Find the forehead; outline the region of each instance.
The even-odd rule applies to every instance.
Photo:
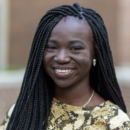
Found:
[[[73,36],[71,35],[79,35],[77,36],[82,35],[83,37],[83,35],[87,37],[87,38],[91,38],[93,37],[92,30],[90,26],[86,20],[84,19],[79,19],[78,17],[68,16],[67,17],[63,17],[56,25],[53,29],[51,33],[51,36],[56,34],[57,35],[59,36],[61,34],[62,36],[62,34],[66,36],[66,35],[70,36],[69,35]]]

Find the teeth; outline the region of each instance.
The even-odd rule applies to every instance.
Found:
[[[56,69],[57,73],[58,72],[66,73],[71,72],[71,69],[59,70],[61,69]]]

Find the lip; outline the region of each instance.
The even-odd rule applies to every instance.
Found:
[[[54,66],[51,68],[56,69],[76,69],[74,67],[66,66]]]
[[[54,72],[56,77],[66,79],[64,78],[68,78],[74,73],[75,69],[76,68],[69,67],[65,66],[67,67],[63,66],[57,66],[53,67]],[[71,70],[67,72],[58,72],[57,69],[62,70]]]

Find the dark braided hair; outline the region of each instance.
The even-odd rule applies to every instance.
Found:
[[[46,44],[50,34],[52,30],[59,21],[64,17],[68,16],[72,16],[77,17],[82,20],[83,19],[87,20],[92,29],[94,38],[95,54],[97,61],[96,67],[91,66],[90,77],[90,84],[93,89],[102,97],[106,100],[110,100],[112,102],[116,104],[126,113],[126,109],[121,93],[116,77],[110,48],[106,28],[102,19],[99,14],[92,10],[87,8],[82,7],[78,4],[74,4],[73,6],[65,5],[51,9],[44,15],[39,24],[33,41],[27,66],[21,90],[16,104],[9,123],[7,129],[8,130],[38,130],[47,129],[48,122],[48,118],[50,114],[51,105],[54,93],[53,82],[50,78],[45,72],[43,68],[43,56],[45,49]]]

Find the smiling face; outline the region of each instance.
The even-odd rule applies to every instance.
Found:
[[[87,22],[86,20],[81,20],[75,17],[69,16],[68,17],[62,18],[62,20],[58,22],[58,23],[53,29],[48,40],[44,54],[43,60],[44,68],[47,73],[52,79],[54,82],[56,87],[66,88],[71,87],[84,85],[89,84],[89,77],[90,69],[92,65],[92,61],[94,57],[94,49],[93,40],[93,36],[91,28]]]

